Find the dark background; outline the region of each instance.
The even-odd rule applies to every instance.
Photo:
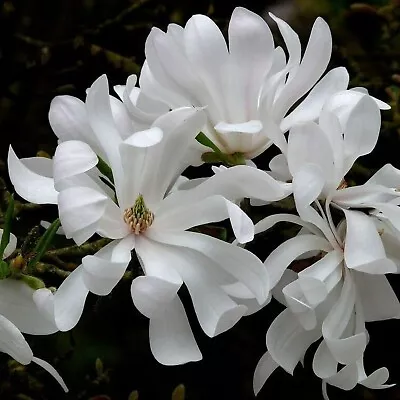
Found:
[[[335,43],[330,67],[344,65],[350,70],[351,86],[365,86],[376,96],[392,105],[392,110],[384,112],[381,138],[373,155],[362,158],[348,179],[361,184],[378,168],[389,161],[400,168],[399,115],[400,75],[400,5],[398,1],[378,0],[361,4],[346,0],[229,1],[135,0],[57,0],[8,0],[0,4],[0,166],[2,199],[11,188],[4,163],[10,142],[20,157],[53,154],[57,141],[48,124],[47,115],[51,99],[56,95],[69,94],[85,99],[85,90],[100,74],[107,73],[111,85],[124,83],[128,75],[139,72],[144,58],[144,42],[153,24],[164,30],[169,22],[183,23],[195,13],[209,14],[224,31],[234,6],[240,5],[266,16],[268,11],[272,11],[293,25],[305,45],[315,17],[321,15],[330,23]],[[109,297],[101,298],[90,296],[82,320],[72,332],[28,339],[36,355],[54,363],[70,388],[70,394],[65,395],[47,374],[34,365],[23,367],[4,355],[0,354],[0,399],[60,399],[135,400],[138,392],[139,399],[208,400],[253,400],[252,381],[254,369],[265,348],[265,334],[270,323],[282,309],[274,302],[256,315],[243,319],[236,327],[214,339],[209,339],[201,330],[192,310],[189,295],[181,292],[195,334],[203,354],[202,362],[174,367],[163,367],[152,358],[148,342],[148,322],[132,305],[128,282],[122,281]],[[320,380],[312,375],[311,367],[312,351],[306,357],[306,368],[298,367],[293,377],[280,370],[275,372],[259,394],[258,399],[322,399]],[[366,371],[370,372],[378,367],[387,366],[391,373],[391,383],[400,380],[399,339],[399,321],[368,324],[371,340],[366,353]],[[21,212],[14,230],[21,241],[41,219],[52,220],[56,215],[55,207],[39,207]],[[373,391],[358,387],[349,393],[330,388],[330,399],[400,399],[400,389],[394,388],[383,391]],[[280,228],[257,239],[250,247],[262,259],[283,240],[286,231]],[[58,277],[46,276],[46,281],[56,286],[62,281]],[[267,165],[272,150],[262,156],[258,163]],[[399,278],[389,277],[399,295]],[[256,210],[261,214],[276,211],[267,208]],[[276,30],[272,21],[268,19],[271,27]],[[282,39],[276,34],[277,44]]]

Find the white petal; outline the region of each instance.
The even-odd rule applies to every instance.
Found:
[[[235,204],[227,200],[221,196],[212,196],[185,207],[175,208],[170,211],[164,209],[160,214],[156,213],[153,225],[153,229],[173,230],[185,230],[197,226],[213,222],[218,222],[230,218],[235,235],[240,243],[246,243],[250,241],[254,238],[254,226],[250,218]]]
[[[34,302],[41,314],[51,322],[52,326],[54,326],[57,331],[54,313],[54,295],[49,289],[45,288],[40,288],[42,289],[35,290],[32,297]]]
[[[124,171],[131,171],[124,176],[123,197],[118,197],[121,208],[131,207],[139,193],[142,193],[148,207],[156,206],[164,196],[169,188],[186,167],[183,158],[190,144],[201,129],[205,122],[205,115],[202,110],[191,108],[180,108],[163,115],[154,122],[154,126],[163,132],[163,140],[154,146],[140,148],[131,145],[128,140],[120,145],[120,154]]]
[[[113,171],[114,178],[117,188],[119,187],[123,172],[121,166],[119,152],[119,145],[122,140],[112,114],[107,78],[106,75],[102,75],[94,82],[87,92],[86,107],[89,123],[99,144],[101,149],[106,156],[106,161],[108,161]]]
[[[57,327],[62,331],[67,331],[73,328],[78,322],[82,314],[87,295],[88,295],[89,291],[84,284],[82,275],[83,271],[83,266],[81,265],[74,270],[64,281],[57,290],[54,296],[54,310]]]
[[[190,248],[199,252],[210,258],[221,268],[240,282],[244,284],[255,296],[261,305],[268,298],[269,288],[269,280],[267,272],[259,259],[254,255],[246,250],[206,235],[192,232],[170,232],[166,231],[165,233],[148,230],[148,234],[152,239],[163,243]]]
[[[66,393],[69,391],[64,381],[58,372],[47,362],[46,361],[36,357],[33,357],[32,360],[35,363],[40,366],[53,376],[54,379],[59,383],[62,388]]]
[[[1,315],[0,316],[0,351],[5,353],[9,355],[13,358],[20,363],[25,365],[30,363],[32,359],[33,355],[31,350],[28,344],[21,333],[15,325],[11,323],[8,319]]]
[[[154,145],[160,142],[163,137],[163,133],[161,129],[157,127],[153,127],[143,131],[135,132],[123,142],[131,146],[140,147],[149,147]]]
[[[68,239],[69,238],[73,237],[77,244],[81,244],[88,239],[96,232],[97,224],[106,210],[107,204],[111,200],[105,195],[93,189],[85,187],[72,187],[61,192],[58,197],[59,209],[59,214],[62,225]],[[86,235],[78,241],[75,234],[85,228],[90,228]]]
[[[195,310],[201,326],[207,335],[212,337],[221,333],[229,329],[243,316],[247,309],[243,306],[238,306],[225,292],[220,286],[214,275],[215,268],[219,268],[209,258],[198,252],[185,247],[171,246],[153,241],[151,241],[151,250],[145,248],[146,241],[150,242],[148,239],[140,239],[137,250],[142,261],[144,269],[147,273],[149,265],[149,257],[153,258],[154,262],[158,261],[159,267],[164,267],[165,270],[172,268],[177,271],[187,286],[194,305]],[[167,289],[169,284],[176,291],[179,287],[181,283],[174,283],[169,279],[170,284],[166,281],[161,281]],[[142,296],[141,303],[145,301],[147,307],[151,306],[151,302]],[[157,306],[157,310],[162,310],[161,306]],[[163,302],[167,303],[169,299],[158,302]],[[163,293],[162,289],[157,292]],[[149,255],[149,250],[153,253]]]
[[[364,332],[358,333],[349,337],[341,338],[347,327],[353,315],[356,296],[356,291],[350,273],[346,273],[345,279],[339,299],[333,307],[324,321],[322,325],[322,333],[329,349],[336,360],[341,363],[346,365],[355,362],[362,357],[366,346],[366,336]]]
[[[349,364],[344,367],[336,374],[334,376],[327,379],[326,380],[327,383],[336,387],[340,388],[344,390],[351,390],[357,385],[358,381],[358,373],[356,364]]]
[[[277,214],[266,217],[258,222],[255,226],[255,234],[263,232],[271,228],[276,224],[280,222],[288,222],[296,224],[306,228],[308,231],[317,235],[320,235],[320,231],[314,227],[315,226],[304,221],[296,215],[283,213],[281,214]]]
[[[6,247],[3,254],[3,259],[4,259],[10,256],[15,250],[17,246],[17,240],[16,236],[12,233],[10,231],[10,235],[9,242]],[[3,229],[0,228],[0,242],[3,235]]]
[[[228,200],[234,201],[247,197],[255,198],[268,201],[274,201],[279,200],[289,195],[286,184],[282,185],[265,172],[252,167],[240,165],[242,166],[235,166],[219,172],[197,186],[189,190],[184,190],[173,193],[169,196],[161,203],[160,208],[167,210],[172,208],[190,204],[215,194],[221,195]]]
[[[208,265],[209,259],[205,258],[203,255],[188,249],[175,247],[175,251],[176,257],[180,258],[181,262],[177,261],[175,264],[177,270],[180,274],[188,289],[200,324],[203,330],[208,336],[213,337],[228,330],[237,323],[242,316],[246,313],[247,309],[244,305],[237,305],[214,280],[212,274],[208,270]],[[171,246],[171,252],[174,248]]]
[[[78,140],[83,141],[91,145],[95,142],[95,137],[94,137],[88,122],[85,105],[81,100],[72,96],[65,95],[61,96],[56,96],[52,101],[50,105],[49,116],[49,122],[54,132],[61,141]]]
[[[275,104],[275,111],[277,118],[282,118],[293,104],[302,96],[309,91],[318,80],[327,67],[331,55],[332,41],[330,30],[326,22],[321,18],[317,18],[313,26],[307,46],[301,63],[293,77],[285,86],[281,92]]]
[[[386,256],[382,241],[372,219],[368,216],[360,212],[355,211],[345,210],[347,226],[346,239],[346,243],[344,253],[346,263],[349,268],[368,273],[377,274],[384,274],[390,272],[396,272],[397,268],[393,261],[386,258]]]
[[[167,35],[159,29],[153,27],[150,32],[146,40],[145,47],[146,62],[145,62],[141,72],[139,83],[142,90],[161,101],[163,101],[175,108],[193,104],[191,94],[186,92],[186,89],[193,90],[199,89],[205,92],[201,88],[199,79],[197,76],[184,51],[184,45],[179,41],[177,42],[173,36],[167,32]]]
[[[57,183],[66,178],[86,172],[95,167],[98,162],[98,159],[95,153],[90,147],[89,145],[84,142],[73,140],[63,142],[58,145],[53,159],[54,167],[54,180],[56,188]]]
[[[400,187],[400,170],[396,168],[390,164],[386,164],[375,173],[366,183],[369,184],[381,185],[390,188],[396,188]]]
[[[289,373],[292,374],[295,367],[302,358],[310,345],[320,337],[320,330],[305,331],[298,322],[296,318],[289,310],[285,310],[273,321],[267,332],[267,348],[272,358],[283,368]]]
[[[134,126],[127,109],[125,105],[118,99],[113,96],[110,96],[110,104],[113,117],[117,128],[122,139],[130,136],[134,130]]]
[[[317,320],[315,310],[308,304],[303,292],[302,291],[298,280],[295,280],[287,285],[282,291],[285,297],[286,303],[288,307],[296,317],[301,325],[306,330],[310,330],[314,329],[317,325]]]
[[[292,270],[288,269],[286,269],[283,274],[281,278],[271,291],[274,298],[276,300],[286,307],[287,306],[285,297],[283,293],[282,292],[285,286],[296,280],[298,278],[298,274]]]
[[[136,308],[144,315],[150,319],[163,316],[166,308],[177,295],[180,285],[159,278],[154,276],[141,276],[134,279],[131,286],[131,295]]]
[[[224,94],[223,86],[229,54],[225,40],[222,33],[214,22],[209,17],[202,15],[195,15],[188,20],[184,30],[184,42],[186,54],[189,60],[195,68],[197,73],[202,79],[207,90],[215,104],[201,104],[202,106],[207,105],[211,108],[218,110],[219,117],[215,122],[222,120],[227,120],[222,111],[224,105],[223,92]]]
[[[352,166],[355,160],[359,157],[370,153],[374,148],[377,142],[381,123],[381,118],[379,109],[375,102],[368,96],[363,96],[359,101],[352,111],[349,117],[345,128],[344,139],[345,150],[346,158],[347,170]]]
[[[297,257],[309,251],[317,250],[326,251],[330,251],[331,247],[329,243],[326,239],[313,235],[306,234],[304,235],[297,236],[286,241],[274,250],[265,261],[264,264],[270,276],[271,287],[275,286],[281,278],[283,273]]]
[[[275,21],[282,36],[285,42],[285,44],[289,54],[289,57],[287,69],[289,70],[294,67],[298,67],[300,63],[301,55],[301,45],[299,37],[295,31],[284,21],[273,14],[269,12],[269,16]]]
[[[328,139],[319,126],[312,122],[300,124],[293,127],[290,131],[288,139],[288,152],[287,156],[289,169],[293,177],[302,168],[307,164],[314,164],[322,171],[325,183],[329,183],[333,179],[334,175],[333,153]]]
[[[31,288],[23,282],[12,279],[0,280],[0,314],[9,320],[18,327],[18,329],[25,333],[36,335],[50,334],[56,332],[57,328],[52,320],[50,320],[45,312],[44,312],[36,305],[33,297],[35,290]]]
[[[178,365],[193,361],[198,361],[203,358],[194,338],[183,306],[179,298],[175,297],[164,309],[164,314],[150,320],[149,334],[150,338],[150,346],[153,354],[157,361],[164,365]]]
[[[394,384],[385,384],[385,383],[389,378],[389,372],[387,368],[381,368],[376,370],[363,380],[359,381],[360,384],[368,388],[373,389],[381,389],[388,388],[394,386]]]
[[[297,210],[299,215],[303,220],[313,224],[319,228],[334,248],[340,247],[339,246],[334,234],[326,219],[325,219],[310,205],[318,199],[324,187],[325,181],[323,173],[320,168],[313,164],[305,164],[293,177],[293,192]]]
[[[253,389],[255,396],[259,393],[265,383],[270,376],[275,370],[280,365],[274,361],[269,352],[266,352],[261,358],[257,364],[254,374],[253,379]]]
[[[313,371],[319,378],[324,379],[331,377],[337,373],[338,363],[330,351],[325,341],[323,340],[318,347],[315,353],[313,360]]]
[[[234,124],[225,122],[220,122],[213,127],[218,132],[222,134],[228,134],[234,132],[252,135],[252,134],[256,134],[260,132],[262,128],[262,123],[258,120],[251,120],[246,122]]]
[[[135,235],[130,235],[121,240],[115,240],[104,247],[94,255],[85,256],[82,260],[83,270],[82,277],[85,285],[92,293],[103,296],[108,295],[120,280],[124,274],[131,259],[131,252],[135,243]]]
[[[38,204],[57,204],[57,198],[58,194],[54,187],[54,181],[52,178],[38,174],[24,165],[23,161],[18,159],[11,146],[10,145],[8,156],[8,167],[10,179],[16,192],[27,201]],[[53,162],[48,159],[49,164]]]
[[[321,259],[314,263],[309,267],[299,273],[299,284],[303,291],[306,298],[311,305],[316,305],[322,302],[337,283],[338,283],[342,276],[343,260],[343,252],[339,250],[334,250],[323,256]]]
[[[272,65],[274,46],[272,34],[266,22],[258,15],[242,7],[236,7],[233,12],[229,24],[228,32],[229,40],[230,65],[231,81],[226,88],[227,92],[225,98],[228,103],[228,107],[230,114],[230,121],[244,121],[248,119],[257,107],[258,95],[263,82],[263,79]]]
[[[344,67],[340,67],[331,70],[318,82],[303,101],[286,117],[285,117],[280,126],[283,131],[286,131],[295,124],[310,121],[317,120],[325,102],[328,98],[339,91],[346,90],[349,82],[349,75],[347,71]]]
[[[381,275],[380,276],[361,273],[355,273],[354,277],[357,288],[357,292],[360,298],[366,322],[385,320],[393,318],[400,318],[400,303],[396,295],[386,277]]]

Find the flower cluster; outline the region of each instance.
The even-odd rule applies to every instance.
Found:
[[[275,46],[269,26],[261,17],[243,8],[235,8],[228,27],[228,44],[214,21],[203,15],[194,15],[184,27],[171,23],[165,33],[154,27],[145,44],[146,59],[139,78],[130,75],[126,84],[113,87],[118,97],[110,94],[106,75],[99,77],[88,90],[85,102],[70,96],[57,96],[50,105],[49,121],[59,140],[53,159],[39,158],[19,159],[10,146],[8,161],[9,175],[18,195],[33,203],[57,205],[64,235],[81,245],[96,234],[111,241],[94,255],[87,255],[55,292],[28,294],[51,325],[45,333],[46,325],[31,312],[19,311],[11,319],[23,332],[44,334],[72,329],[80,319],[89,291],[99,296],[109,295],[133,262],[139,263],[143,273],[131,282],[131,298],[137,309],[149,319],[149,337],[152,354],[161,364],[174,365],[202,359],[178,293],[183,284],[187,288],[202,330],[211,338],[231,328],[244,316],[257,311],[268,303],[272,295],[286,307],[267,330],[267,353],[261,358],[254,375],[254,389],[257,393],[278,365],[291,373],[310,345],[322,338],[314,357],[313,372],[326,383],[349,391],[358,383],[370,388],[387,388],[388,370],[382,367],[367,376],[363,366],[363,356],[368,340],[365,322],[400,317],[400,304],[384,274],[398,272],[400,256],[400,171],[387,164],[362,186],[349,186],[346,177],[358,157],[371,153],[377,142],[380,129],[380,110],[390,106],[370,96],[364,88],[348,89],[349,75],[343,66],[325,72],[331,56],[332,39],[328,25],[319,17],[315,22],[303,56],[299,38],[288,24],[272,14],[288,50]],[[303,228],[271,253],[264,263],[244,246],[258,234],[285,220]],[[247,197],[253,206],[279,201],[289,196],[293,197],[297,213],[270,215],[255,225],[239,205]],[[202,233],[195,227],[229,219],[236,240],[233,244]],[[221,163],[212,176],[190,180],[181,175],[188,166],[197,166],[204,162]],[[268,171],[259,170],[252,160],[272,145],[281,151],[271,160]],[[28,291],[9,279],[0,281],[3,293]],[[26,363],[33,357],[23,357],[7,347],[7,338],[0,337],[1,350]],[[300,257],[304,262],[301,271],[291,268]],[[5,301],[0,312],[7,317],[11,314]]]

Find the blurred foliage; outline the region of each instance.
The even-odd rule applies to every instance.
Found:
[[[138,73],[144,58],[144,43],[152,25],[165,29],[169,21],[183,24],[194,13],[208,14],[225,30],[234,6],[241,5],[265,16],[271,11],[290,22],[305,44],[315,17],[322,15],[331,26],[334,45],[331,67],[343,65],[348,68],[351,78],[351,86],[364,86],[375,96],[391,104],[393,110],[384,112],[381,138],[373,155],[361,159],[347,179],[361,184],[378,168],[388,161],[399,167],[400,125],[400,0],[373,0],[363,3],[346,0],[251,0],[242,2],[211,0],[184,1],[180,0],[116,0],[112,1],[88,0],[6,0],[0,4],[0,138],[0,225],[4,224],[5,213],[10,199],[10,186],[4,162],[10,142],[19,156],[28,157],[38,154],[49,157],[55,151],[56,139],[48,124],[47,115],[51,99],[58,94],[68,94],[84,98],[85,89],[102,73],[107,73],[111,85],[124,83],[129,74]],[[112,294],[106,297],[89,296],[83,318],[74,330],[45,337],[27,337],[35,354],[53,363],[70,387],[70,394],[64,395],[50,376],[35,365],[22,366],[5,355],[0,353],[0,399],[39,400],[161,400],[165,399],[180,400],[253,400],[252,379],[255,366],[265,350],[265,332],[282,307],[273,303],[266,309],[241,321],[234,329],[214,339],[205,336],[196,319],[188,294],[183,289],[181,294],[204,359],[200,362],[183,366],[165,367],[156,362],[150,352],[148,337],[148,320],[134,309],[129,293],[129,285],[132,278],[140,273],[140,266],[134,264]],[[44,230],[40,225],[41,220],[52,221],[57,218],[55,207],[27,204],[15,198],[13,231],[18,237],[20,245],[10,261],[13,268],[24,268],[35,255],[35,247]],[[35,266],[35,274],[46,282],[47,286],[57,286],[78,264],[82,256],[91,254],[107,242],[96,237],[89,245],[77,246],[61,237],[56,237],[54,242]],[[311,357],[308,353],[304,368],[298,366],[293,377],[281,371],[274,373],[259,395],[257,399],[322,399],[320,380],[313,376],[311,369]],[[400,381],[399,328],[396,321],[368,325],[371,339],[366,356],[366,371],[382,366],[389,367],[393,382]],[[283,224],[257,238],[248,248],[263,258],[287,236],[293,234],[293,226]],[[373,391],[358,387],[349,393],[329,388],[330,399],[400,399],[400,391],[397,387],[383,391]],[[289,201],[270,208],[262,207],[250,211],[256,221],[266,214],[293,208]],[[201,228],[210,234],[226,240],[229,226]],[[257,161],[261,166],[268,163],[272,148]],[[395,278],[390,280],[399,294],[399,280]],[[277,43],[283,42],[277,34]]]

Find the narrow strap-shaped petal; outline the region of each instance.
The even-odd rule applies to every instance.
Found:
[[[308,331],[304,330],[290,310],[287,309],[280,314],[273,322],[269,328],[267,334],[267,347],[270,354],[273,359],[277,363],[290,374],[293,374],[294,368],[302,358],[309,347],[312,343],[319,339],[321,334],[319,329]]]
[[[229,168],[220,171],[202,183],[189,190],[183,190],[175,192],[165,198],[160,205],[160,209],[169,209],[181,207],[193,203],[210,196],[218,194],[223,196],[228,200],[235,201],[247,197],[270,201],[280,200],[290,194],[287,185],[280,183],[273,179],[270,175],[263,171],[252,167],[240,165]]]
[[[58,328],[62,331],[67,331],[73,328],[78,322],[82,314],[87,296],[89,292],[83,281],[82,272],[83,274],[83,266],[80,265],[65,279],[56,292],[54,296],[54,308],[55,320]]]
[[[91,292],[101,296],[108,295],[120,280],[124,274],[131,259],[131,252],[135,244],[135,237],[132,233],[123,239],[113,241],[101,249],[101,251],[93,255],[86,256],[82,259],[83,271],[82,276],[84,284]]]
[[[16,236],[12,233],[10,231],[10,236],[9,241],[4,251],[3,255],[3,259],[4,259],[10,256],[15,250],[17,246],[17,240]],[[3,229],[0,228],[0,242],[3,234]]]
[[[33,335],[37,335],[52,334],[58,330],[54,322],[54,318],[48,318],[47,313],[42,311],[41,307],[38,307],[34,299],[35,290],[31,288],[23,282],[15,279],[4,279],[0,281],[0,315],[2,315],[16,325],[20,331]]]
[[[16,326],[4,316],[0,315],[0,351],[5,353],[9,355],[21,364],[26,365],[30,363],[32,359],[33,355],[31,350],[28,344],[22,334]]]
[[[212,260],[221,268],[240,282],[244,284],[255,296],[260,304],[264,303],[268,296],[270,288],[268,274],[265,268],[259,259],[252,253],[244,249],[203,234],[192,232],[169,232],[171,231],[159,232],[149,231],[148,235],[154,240],[164,243],[176,246],[188,247],[201,253]]]
[[[309,91],[318,80],[327,67],[331,55],[332,41],[330,30],[328,24],[321,18],[317,18],[313,26],[310,36],[309,41],[300,65],[290,82],[286,84],[276,101],[274,113],[279,119],[283,117],[292,105],[302,96]]]
[[[333,307],[324,321],[322,325],[322,330],[323,336],[332,354],[339,363],[347,364],[355,363],[364,353],[366,345],[366,336],[365,332],[356,333],[342,339],[342,337],[351,319],[354,312],[356,297],[356,290],[350,272],[345,275],[345,279],[339,299]]]
[[[53,178],[48,176],[39,174],[32,169],[23,164],[23,160],[19,160],[11,146],[10,145],[8,156],[8,167],[10,179],[16,192],[27,201],[38,204],[57,204],[57,198],[58,194],[54,187],[54,182]],[[52,160],[45,160],[52,166]],[[43,160],[36,160],[42,164]]]
[[[250,218],[235,204],[221,196],[216,195],[204,199],[181,208],[174,208],[169,212],[165,208],[161,214],[156,213],[154,222],[151,229],[174,230],[185,230],[197,226],[213,222],[218,222],[228,218],[230,219],[234,233],[240,244],[251,241],[254,236],[254,226]]]
[[[271,283],[271,287],[275,286],[281,278],[283,273],[295,259],[306,252],[318,250],[327,252],[332,249],[328,241],[324,238],[315,235],[306,234],[297,236],[286,241],[274,250],[267,258],[264,263],[265,266],[270,276]]]
[[[361,302],[366,322],[385,320],[393,318],[400,319],[400,303],[387,278],[382,275],[374,275],[354,272],[354,278],[357,288],[357,292]]]
[[[69,391],[64,381],[61,376],[56,370],[54,367],[44,360],[41,359],[33,356],[32,361],[44,369],[49,373],[50,373],[55,380],[59,383],[62,388],[66,393],[69,392]]]
[[[74,140],[70,140],[60,143],[57,147],[53,160],[54,184],[56,188],[59,182],[66,178],[84,173],[95,167],[98,162],[97,154],[91,149],[89,145],[81,141]]]
[[[346,239],[346,243],[344,251],[344,255],[347,267],[359,271],[374,274],[384,274],[390,272],[396,272],[397,268],[394,262],[386,257],[386,255],[383,244],[375,225],[372,219],[363,213],[356,211],[348,210],[344,210],[347,224]]]
[[[150,343],[150,347],[153,354],[157,361],[164,365],[178,365],[201,360],[202,356],[194,337],[181,300],[176,296],[164,310],[164,314],[156,318],[150,319],[149,333]]]
[[[295,124],[309,121],[313,121],[317,119],[327,99],[334,94],[342,90],[346,90],[349,82],[349,75],[347,71],[344,67],[339,67],[329,71],[313,88],[307,96],[289,115],[285,117],[280,126],[283,131],[287,131],[289,129]]]
[[[257,364],[254,374],[253,379],[253,389],[255,396],[259,393],[265,383],[273,372],[279,367],[278,363],[274,361],[269,352],[266,352],[260,359]]]
[[[168,365],[174,365],[186,363],[192,361],[197,361],[201,359],[201,354],[194,339],[185,311],[181,302],[177,296],[177,291],[180,285],[169,282],[153,276],[137,277],[132,283],[131,289],[131,293],[133,301],[138,310],[150,319],[149,335],[150,339],[150,345],[153,355],[161,364]]]

